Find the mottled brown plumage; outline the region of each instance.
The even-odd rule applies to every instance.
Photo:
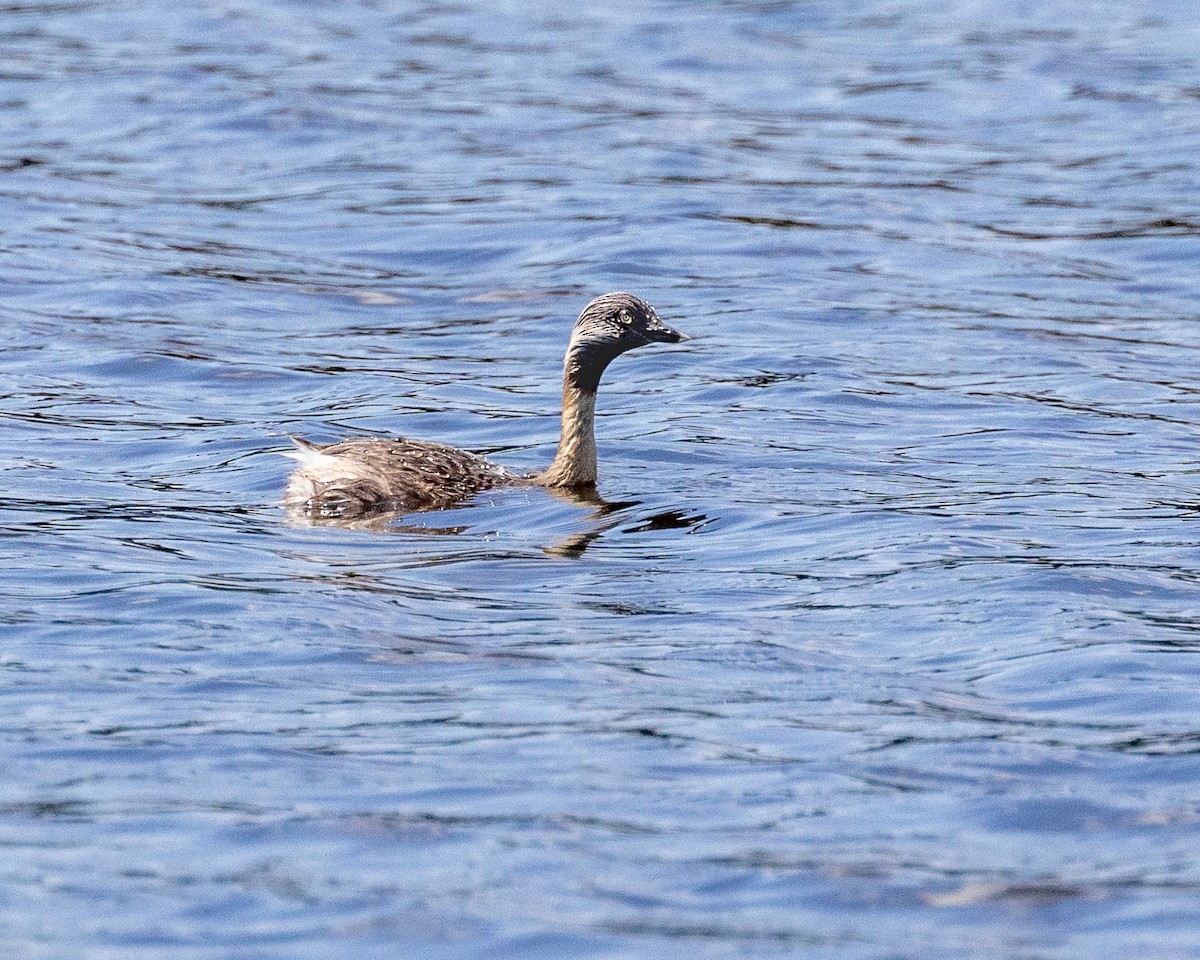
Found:
[[[285,501],[317,516],[350,515],[377,508],[411,511],[445,508],[473,494],[499,485],[523,482],[521,477],[477,455],[442,444],[402,438],[347,440],[319,447],[293,437],[298,449],[287,454],[302,463],[290,478]]]
[[[533,484],[554,488],[583,489],[594,487],[597,477],[594,419],[595,393],[604,370],[617,355],[652,342],[676,343],[689,338],[663,325],[649,304],[627,293],[612,293],[596,298],[584,309],[573,329],[564,361],[563,380],[562,434],[555,459],[546,471],[524,477],[475,454],[442,444],[410,439],[361,439],[319,446],[294,438],[297,450],[285,454],[301,462],[289,480],[285,502],[290,508],[312,517],[351,517],[378,510],[411,512],[449,507],[478,492],[504,485]]]

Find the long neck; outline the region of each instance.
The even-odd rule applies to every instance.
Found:
[[[595,393],[582,392],[564,380],[561,435],[556,455],[550,468],[539,478],[544,485],[554,487],[578,487],[594,485],[597,479],[597,459],[594,429]]]
[[[616,353],[578,346],[574,342],[569,346],[564,363],[562,401],[562,423],[560,440],[555,458],[550,467],[536,478],[540,484],[552,487],[585,487],[595,485],[597,478],[597,458],[594,431],[594,419],[596,392],[601,374]]]

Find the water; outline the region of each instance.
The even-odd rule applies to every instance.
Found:
[[[1028,958],[1200,957],[1200,503],[1196,304],[1200,301],[1200,33],[1192,3],[869,0],[863,3],[609,3],[584,13],[553,4],[289,3],[282,0],[144,3],[9,3],[0,14],[1,567],[0,926],[8,958],[48,958]],[[280,506],[287,432],[317,440],[389,432],[457,443],[524,470],[547,463],[557,436],[558,369],[569,323],[589,297],[614,288],[642,294],[695,342],[621,358],[607,374],[598,426],[605,511],[524,489],[373,530],[289,525]]]

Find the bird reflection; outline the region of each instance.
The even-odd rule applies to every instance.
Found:
[[[390,534],[394,533],[433,536],[449,536],[462,534],[470,530],[470,525],[435,526],[420,524],[408,524],[396,522],[413,516],[413,511],[390,509],[379,509],[342,516],[335,513],[324,515],[308,512],[300,508],[286,507],[288,524],[299,527],[335,527],[351,530]]]
[[[637,506],[640,501],[606,501],[593,487],[582,491],[562,489],[549,491],[562,501],[592,508],[588,519],[594,522],[590,529],[577,532],[541,548],[546,555],[570,559],[576,559],[582,556],[589,546],[603,535],[621,522],[621,512]]]
[[[546,491],[563,502],[590,509],[588,528],[556,540],[540,548],[548,556],[575,559],[581,557],[591,545],[606,534],[628,523],[620,532],[630,534],[664,530],[697,528],[710,521],[707,515],[671,509],[640,517],[631,517],[630,512],[642,502],[637,500],[607,501],[594,488],[578,489],[551,489]],[[298,508],[288,508],[287,520],[293,526],[330,527],[384,534],[401,534],[432,537],[455,536],[469,533],[473,528],[468,524],[438,526],[411,522],[421,513],[399,509],[381,509],[344,516],[333,514],[321,516]]]

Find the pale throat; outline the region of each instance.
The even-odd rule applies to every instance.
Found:
[[[595,485],[597,478],[597,454],[594,433],[595,394],[582,392],[568,384],[564,384],[561,435],[555,459],[544,475],[544,482],[550,486],[582,486]]]
[[[562,401],[561,436],[555,458],[549,469],[537,479],[546,486],[578,487],[595,485],[598,475],[594,427],[596,392],[602,372],[616,354],[591,350],[585,351],[573,344],[569,347],[564,363]]]

